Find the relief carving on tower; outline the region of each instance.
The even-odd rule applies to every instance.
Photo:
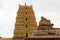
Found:
[[[19,8],[17,14],[15,26],[14,34],[14,38],[27,37],[28,37],[32,36],[32,34],[37,28],[36,20],[35,17],[34,12],[32,8],[32,6],[27,6],[26,4],[24,5],[19,5]]]

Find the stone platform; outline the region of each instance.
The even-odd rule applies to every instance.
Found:
[[[43,36],[37,37],[39,36],[33,36],[35,37],[30,37],[20,38],[16,38],[12,40],[60,40],[60,36]]]
[[[38,37],[30,37],[24,39],[26,40],[60,40],[60,36],[42,36]]]

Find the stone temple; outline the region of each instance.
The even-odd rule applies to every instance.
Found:
[[[33,36],[32,35],[32,34],[36,29],[37,31],[37,26],[35,17],[34,12],[31,5],[30,6],[26,6],[26,4],[24,5],[19,5],[19,8],[17,14],[15,26],[14,34],[14,38],[27,37]]]
[[[17,12],[16,20],[15,25],[14,34],[13,38],[0,38],[0,40],[60,40],[60,29],[58,28],[53,28],[53,25],[55,24],[51,23],[51,21],[42,16],[40,21],[39,22],[39,26],[37,26],[36,20],[33,9],[32,5],[28,5],[28,7],[25,3],[25,5],[19,5],[19,8]]]
[[[43,37],[45,38],[46,36],[49,37],[55,37],[60,36],[60,33],[59,28],[53,28],[54,23],[53,25],[50,20],[47,19],[42,16],[40,22],[39,21],[39,26],[37,28],[36,20],[33,9],[31,5],[29,6],[28,7],[25,3],[25,5],[19,5],[19,8],[17,14],[15,26],[13,39],[15,40],[19,39],[18,40],[22,38],[42,38],[40,37],[44,38]]]

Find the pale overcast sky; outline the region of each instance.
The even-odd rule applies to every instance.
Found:
[[[37,24],[40,20],[40,17],[43,16],[48,19],[50,19],[53,24],[54,22],[54,26],[52,27],[56,28],[60,28],[60,0],[0,0],[0,36],[3,37],[13,37],[13,33],[15,25],[14,27],[15,23],[16,20],[15,19],[16,17],[19,4],[22,5],[24,5],[26,3],[28,5],[32,5],[35,13]]]

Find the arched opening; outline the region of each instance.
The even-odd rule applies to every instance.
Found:
[[[28,33],[26,33],[26,37],[28,37]]]
[[[26,14],[27,16],[27,11]]]
[[[27,17],[26,20],[27,22]]]
[[[26,24],[26,29],[28,27]]]

